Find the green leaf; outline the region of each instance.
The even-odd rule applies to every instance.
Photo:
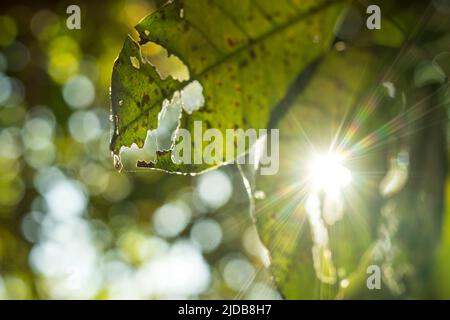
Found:
[[[243,128],[266,128],[271,112],[284,96],[298,75],[327,51],[333,38],[333,27],[341,5],[333,1],[274,1],[225,1],[195,0],[191,1],[175,1],[167,4],[145,18],[136,27],[140,37],[139,45],[128,37],[113,69],[111,94],[114,128],[111,147],[118,165],[121,147],[132,147],[138,167],[147,167],[182,173],[197,173],[224,163],[226,159],[220,159],[211,164],[175,164],[171,158],[171,151],[178,138],[174,136],[169,150],[158,145],[157,132],[150,133],[149,138],[152,144],[145,145],[148,130],[153,130],[159,127],[158,118],[165,100],[167,105],[190,83],[197,81],[201,85],[204,105],[190,114],[183,110],[173,102],[172,119],[176,122],[177,111],[181,113],[178,127],[186,129],[194,136],[194,121],[202,121],[203,129],[215,128],[224,133],[226,129]],[[141,57],[140,46],[150,42],[163,46],[169,53],[175,55],[187,66],[190,76],[189,81],[179,81],[169,77],[163,80],[153,66]],[[206,143],[196,144],[192,143],[192,157],[202,151]],[[238,156],[236,147],[232,146],[234,158]],[[156,158],[151,158],[156,149]]]
[[[437,55],[433,63],[427,62],[434,71],[432,81],[417,81],[417,74],[423,72],[421,48],[404,46],[400,53],[385,42],[391,29],[386,27],[384,36],[368,38],[360,35],[336,46],[339,52],[333,51],[325,57],[306,86],[272,125],[280,130],[280,172],[275,176],[255,176],[251,169],[245,169],[245,176],[252,185],[252,211],[262,243],[267,249],[275,281],[285,297],[291,299],[374,298],[428,298],[432,292],[432,272],[441,223],[445,160],[443,138],[445,113],[440,95],[444,93],[445,62],[441,66],[434,62],[446,54]],[[323,191],[317,192],[312,184],[310,166],[315,163],[314,154],[327,154],[330,150],[342,154],[345,165],[351,172],[353,182],[334,198]],[[369,267],[375,265],[381,272],[381,289],[370,290],[367,285]],[[433,56],[443,48],[429,46],[425,57]],[[339,179],[323,165],[321,169],[335,179]],[[408,12],[410,16],[419,15],[419,11]],[[412,36],[408,41],[419,43]]]
[[[340,130],[348,127],[350,115],[355,108],[371,110],[374,102],[367,99],[363,94],[376,85],[377,73],[381,61],[380,57],[367,50],[351,48],[341,52],[334,51],[326,57],[305,89],[294,102],[286,114],[275,124],[280,130],[280,170],[276,176],[257,176],[254,188],[268,195],[263,201],[256,199],[254,215],[260,236],[270,255],[272,273],[282,293],[289,299],[333,298],[337,296],[341,281],[346,279],[358,266],[361,258],[370,247],[376,236],[370,222],[380,207],[377,187],[381,176],[372,177],[369,181],[364,180],[364,174],[358,175],[358,171],[371,170],[378,172],[385,172],[384,151],[372,154],[370,158],[356,159],[345,165],[352,167],[353,180],[364,186],[362,194],[356,186],[346,192],[358,196],[344,200],[344,210],[336,222],[330,223],[325,220],[323,211],[315,219],[308,210],[310,191],[307,180],[309,164],[313,161],[312,155],[316,153],[327,153],[333,141],[337,142],[334,149],[345,149],[344,143],[338,146],[342,141],[357,141],[383,121],[379,110],[370,115],[371,123],[365,123],[358,131],[356,136],[352,136],[350,130]],[[381,91],[377,94],[379,101],[387,94]],[[338,214],[332,205],[330,214]],[[364,122],[363,114],[360,114],[359,121]],[[359,207],[360,202],[371,205]],[[322,243],[318,238],[328,238]],[[384,110],[383,114],[389,114],[389,110]]]

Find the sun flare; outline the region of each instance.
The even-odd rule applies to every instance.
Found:
[[[316,155],[312,160],[309,167],[309,180],[311,181],[312,189],[316,192],[323,191],[330,195],[334,195],[351,183],[352,179],[351,171],[343,165],[344,157],[337,153],[328,153],[324,154]]]

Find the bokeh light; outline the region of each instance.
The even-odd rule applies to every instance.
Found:
[[[3,103],[7,102],[11,95],[13,90],[11,80],[7,77],[2,74],[0,74],[0,104],[5,104]]]
[[[91,105],[95,98],[95,90],[93,85],[91,81],[87,77],[79,75],[80,76],[75,76],[69,79],[64,85],[63,91],[63,95],[64,99],[68,105],[76,109],[81,108],[85,108]]]
[[[159,235],[166,237],[172,237],[178,235],[182,231],[183,231],[189,222],[191,217],[191,213],[189,208],[184,203],[180,202],[176,202],[172,203],[168,203],[157,209],[154,214],[153,221],[156,231]]]
[[[220,225],[215,220],[209,219],[204,219],[196,222],[192,227],[190,233],[190,237],[193,242],[199,245],[203,252],[209,253],[214,250],[218,247],[221,242],[222,238],[222,230]]]
[[[81,143],[85,143],[94,139],[98,138],[102,132],[101,124],[99,118],[94,112],[90,111],[77,111],[70,116],[69,123],[69,130],[71,134],[75,140]]]
[[[200,199],[208,206],[215,209],[220,207],[224,205],[229,199],[231,195],[232,189],[231,183],[228,177],[224,172],[219,170],[205,173],[199,177],[198,186],[198,191]]]
[[[9,16],[5,15],[1,15],[0,18],[0,30],[2,30],[1,34],[0,35],[0,45],[2,46],[6,46],[10,44],[15,38],[17,34],[17,27],[15,22],[13,18]]]

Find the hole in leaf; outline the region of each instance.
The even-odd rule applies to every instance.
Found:
[[[172,54],[169,55],[167,50],[163,47],[153,42],[148,42],[140,46],[143,61],[148,63],[154,66],[161,78],[161,79],[165,80],[169,76],[179,81],[187,81],[190,77],[188,67],[176,56]]]

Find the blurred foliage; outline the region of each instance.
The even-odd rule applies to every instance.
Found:
[[[447,287],[440,280],[448,279],[448,269],[441,263],[448,263],[449,247],[443,244],[440,258],[435,262],[443,225],[444,189],[447,171],[446,140],[448,97],[448,60],[437,63],[438,58],[447,55],[442,43],[447,40],[450,29],[447,10],[442,3],[418,1],[391,6],[389,1],[378,1],[383,17],[381,30],[371,31],[364,27],[365,4],[357,3],[349,6],[340,20],[340,27],[335,30],[336,43],[316,68],[299,76],[299,82],[308,80],[304,90],[298,90],[298,84],[293,86],[283,112],[270,122],[281,132],[280,171],[276,177],[255,176],[255,172],[246,173],[253,182],[253,188],[267,195],[266,199],[255,199],[254,214],[259,233],[271,256],[271,269],[282,293],[288,298],[366,298],[437,298],[448,297],[441,289]],[[353,183],[344,190],[314,190],[307,179],[310,162],[315,160],[314,155],[331,151],[341,155],[352,174]],[[370,275],[368,266],[379,266],[381,274],[381,290],[368,290],[366,281]],[[336,174],[322,167],[330,179],[340,179]]]
[[[116,172],[109,149],[110,136],[109,91],[115,59],[125,44],[146,36],[147,23],[158,29],[151,17],[138,22],[161,5],[160,1],[127,0],[103,3],[81,2],[81,30],[66,29],[68,1],[1,4],[0,21],[0,165],[0,299],[78,298],[97,299],[132,298],[146,299],[169,298],[450,298],[450,219],[445,186],[447,174],[447,127],[449,103],[448,76],[450,68],[448,52],[450,4],[445,0],[399,2],[375,1],[382,7],[382,30],[365,30],[365,2],[346,2],[339,16],[328,16],[323,38],[312,35],[311,43],[323,41],[324,47],[304,61],[295,60],[296,68],[289,69],[283,83],[262,81],[282,76],[270,71],[277,61],[263,56],[258,67],[252,66],[245,84],[261,98],[262,110],[253,105],[248,111],[252,126],[281,128],[280,175],[260,177],[249,167],[226,166],[195,177],[152,172]],[[341,201],[329,203],[326,210],[327,194],[317,194],[319,204],[302,186],[311,146],[325,150],[334,139],[335,146],[349,150],[354,183],[347,188]],[[166,48],[176,53],[194,76],[197,56],[173,49],[184,40],[168,26],[158,32],[172,39],[147,38],[164,46],[146,45],[145,56],[165,74],[180,61],[168,61]],[[228,1],[223,3],[239,22],[239,15],[257,9],[262,13],[261,22],[273,13],[275,24],[283,22],[298,2]],[[378,264],[382,269],[382,290],[368,291],[365,285],[367,265]],[[206,31],[224,41],[228,31],[214,15],[206,16],[201,9],[201,23],[215,25]],[[215,82],[208,80],[203,89],[221,97],[220,103],[232,101],[234,90],[219,88]],[[213,122],[243,126],[243,115],[229,112]],[[277,55],[296,46],[280,38],[278,44],[266,48]],[[314,237],[325,229],[327,241],[318,246]],[[250,200],[242,180],[242,172],[252,187]],[[261,82],[253,81],[253,72],[263,72]],[[317,31],[313,26],[301,24],[300,31]],[[248,25],[248,32],[260,32],[259,27]],[[276,84],[276,96],[266,98]],[[138,35],[132,26],[145,26]],[[220,42],[226,52],[229,42]],[[310,50],[303,42],[299,50]],[[135,142],[133,134],[124,142]],[[142,143],[142,131],[136,142]]]

